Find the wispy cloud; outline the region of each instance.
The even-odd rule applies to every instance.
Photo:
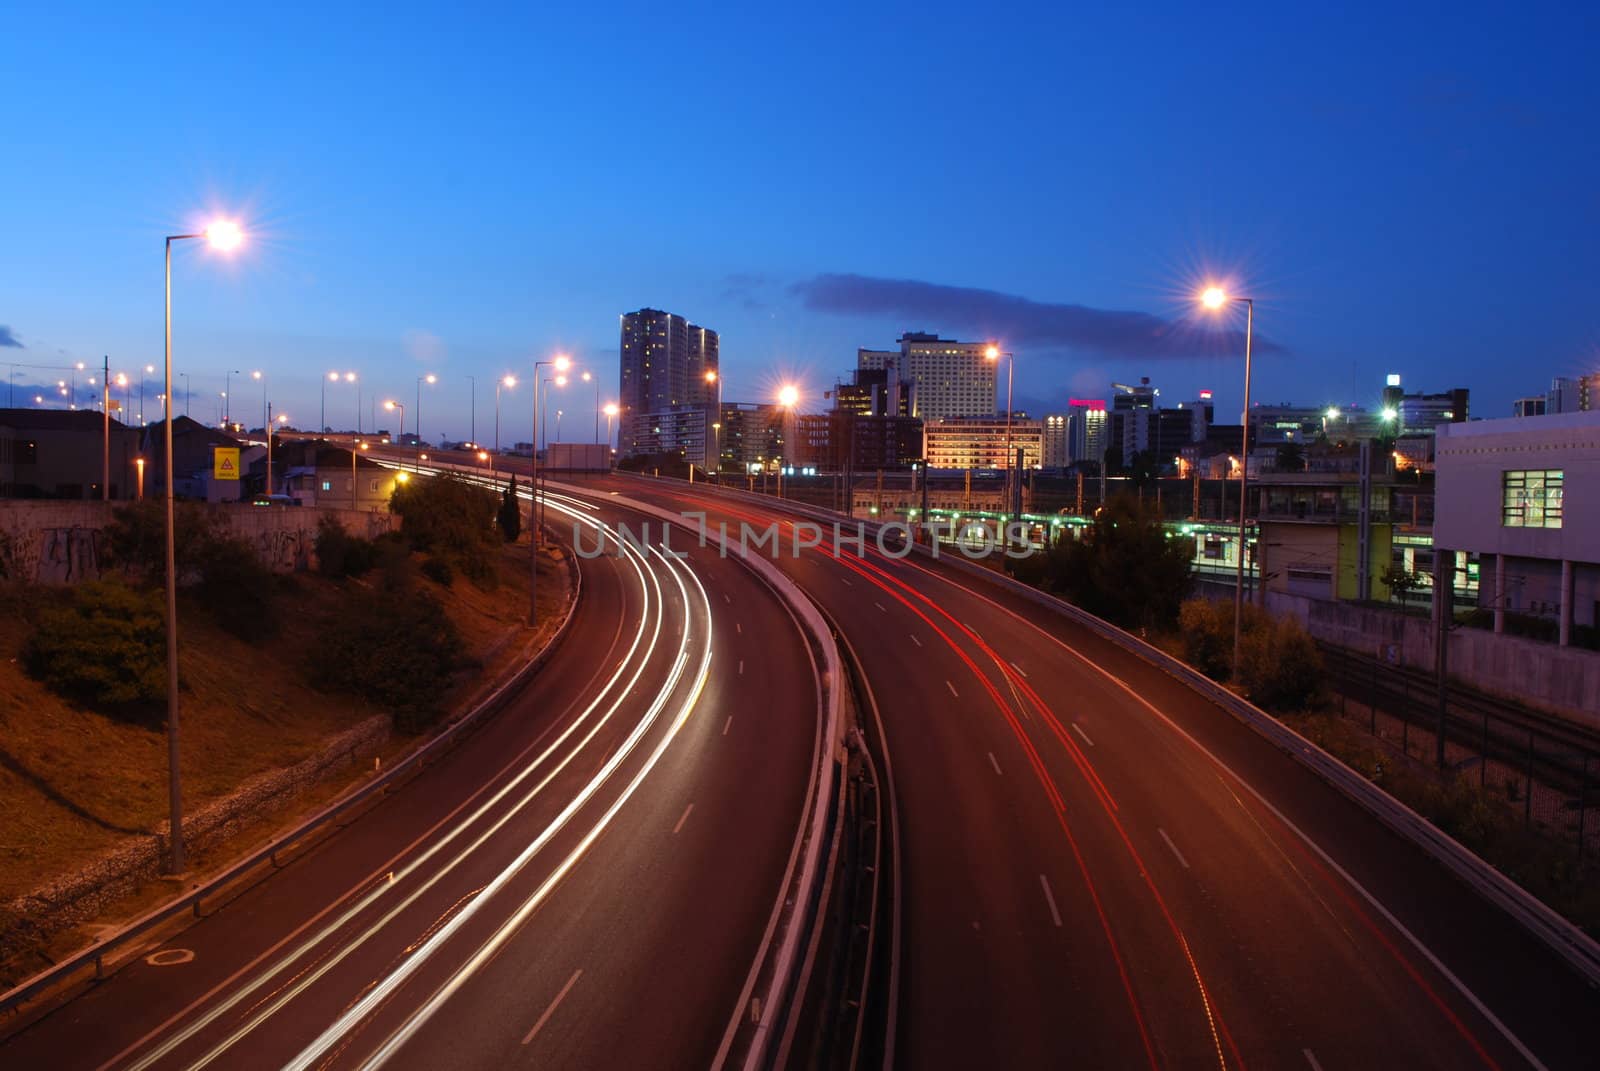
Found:
[[[23,344],[8,325],[0,324],[0,347],[25,348]]]
[[[446,352],[445,344],[439,336],[425,329],[413,328],[406,331],[403,337],[403,344],[408,354],[418,363],[438,363],[444,359]]]
[[[1067,303],[1048,303],[994,291],[917,281],[829,273],[792,285],[809,310],[842,315],[896,317],[912,330],[935,330],[997,339],[1014,348],[1071,349],[1117,358],[1190,358],[1237,354],[1243,347],[1243,331],[1212,329],[1201,321],[1170,320],[1142,311],[1102,309]],[[1257,334],[1254,342],[1257,353],[1285,353],[1286,348]]]

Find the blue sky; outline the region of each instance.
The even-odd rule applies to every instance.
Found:
[[[722,332],[726,398],[759,401],[790,376],[819,392],[850,369],[856,346],[886,346],[906,328],[1016,340],[1019,406],[1053,410],[1070,394],[1104,396],[1109,380],[1149,375],[1174,402],[1213,387],[1223,414],[1237,412],[1241,374],[1232,336],[1213,335],[1192,313],[1191,288],[1212,272],[1258,299],[1257,399],[1370,404],[1388,371],[1423,389],[1471,386],[1475,415],[1497,416],[1555,375],[1600,370],[1600,138],[1600,80],[1587,53],[1600,30],[1592,5],[1151,7],[919,5],[531,10],[467,6],[331,16],[313,7],[21,10],[8,13],[0,89],[7,166],[0,170],[0,362],[144,364],[161,356],[160,239],[223,210],[241,215],[252,241],[231,260],[194,246],[175,257],[175,362],[191,374],[195,417],[211,419],[224,370],[266,368],[276,407],[312,427],[326,370],[357,369],[364,393],[413,399],[417,374],[443,376],[423,403],[426,436],[468,434],[468,374],[477,375],[480,438],[492,407],[491,379],[558,350],[572,353],[615,389],[618,314],[645,305],[671,309]],[[519,388],[502,438],[527,437],[527,396]],[[353,423],[353,391],[329,390],[329,423]],[[593,394],[562,407],[589,416]]]

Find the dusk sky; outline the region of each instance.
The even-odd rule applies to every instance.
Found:
[[[721,331],[726,400],[769,400],[779,381],[794,377],[821,409],[821,391],[851,370],[856,346],[887,347],[908,328],[966,339],[995,336],[1016,353],[1018,407],[1058,411],[1069,395],[1107,396],[1109,381],[1148,375],[1171,403],[1212,387],[1228,420],[1240,405],[1242,310],[1223,335],[1193,311],[1192,292],[1210,274],[1257,298],[1257,400],[1372,405],[1388,371],[1414,389],[1472,388],[1473,416],[1509,416],[1512,398],[1545,390],[1552,376],[1600,370],[1600,79],[1594,64],[1600,5],[1228,7],[1194,3],[1109,12],[1096,5],[905,5],[540,10],[522,6],[469,16],[470,5],[331,17],[314,9],[206,7],[161,15],[131,7],[14,6],[6,16],[0,80],[6,164],[0,171],[0,361],[53,366],[79,360],[132,371],[161,357],[161,237],[236,214],[251,238],[231,259],[191,243],[174,256],[175,365],[191,374],[195,418],[212,420],[225,369],[267,369],[276,408],[315,426],[319,377],[332,368],[359,372],[364,394],[413,399],[417,374],[442,376],[423,402],[426,438],[468,434],[468,374],[477,375],[479,437],[492,419],[492,379],[560,350],[599,372],[606,397],[616,389],[619,313],[654,305]],[[506,406],[504,440],[527,437],[527,392]],[[329,424],[353,424],[354,393],[329,389]],[[248,385],[234,395],[258,423],[260,388]],[[563,408],[589,418],[594,395],[573,394]],[[17,369],[19,405],[27,385],[57,376]]]

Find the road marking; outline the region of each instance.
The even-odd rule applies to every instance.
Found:
[[[1059,928],[1063,925],[1049,882],[1044,874],[1040,874],[1039,877],[1045,898],[1046,898],[1054,925]]]
[[[1029,676],[1023,668],[1014,661],[1009,663],[1013,669],[1015,669],[1022,677],[1026,678]]]
[[[908,634],[912,642],[919,648],[923,646],[918,638],[915,634]]]
[[[949,690],[953,696],[959,698],[959,694],[953,683],[947,680],[946,683]]]
[[[847,586],[853,586],[853,582],[849,579],[841,576],[840,578],[843,583]]]
[[[193,961],[196,957],[192,950],[180,948],[169,948],[152,953],[145,957],[145,963],[154,966],[164,966],[177,965]]]
[[[550,1018],[573,986],[582,974],[582,969],[578,969],[573,974],[522,1041],[523,1046],[529,1044]]]
[[[727,719],[723,730],[722,731],[722,735],[727,736],[733,720],[733,716],[731,714]]]
[[[738,634],[742,634],[742,623],[736,623],[736,631]]]
[[[738,665],[738,675],[743,675],[744,671],[744,662],[741,658]]]
[[[724,591],[723,596],[725,603],[731,605],[731,597]]]
[[[1073,721],[1072,727],[1077,734],[1082,738],[1087,745],[1094,746],[1093,742],[1077,723]]]
[[[882,612],[886,613],[888,612],[885,606],[880,602],[875,601],[874,605]]]
[[[1002,775],[1001,769],[992,751],[988,753],[989,760],[997,775]]]
[[[1158,827],[1158,832],[1169,848],[1184,868],[1189,869],[1190,867],[1185,858],[1172,839],[1164,829]]]
[[[1302,1052],[1313,1071],[1323,1071],[1322,1067],[1312,1051],[1308,1048],[1304,1048]]]
[[[674,835],[679,833],[693,809],[694,805],[692,802],[688,805],[672,831]]]

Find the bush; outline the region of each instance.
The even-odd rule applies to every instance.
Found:
[[[454,475],[444,474],[410,480],[397,486],[391,498],[391,510],[402,517],[401,533],[413,550],[448,559],[467,577],[483,588],[492,588],[497,580],[492,557],[504,541],[495,521],[501,499],[493,491],[472,485]]]
[[[1223,681],[1231,677],[1233,612],[1231,605],[1204,598],[1195,598],[1184,602],[1180,608],[1179,621],[1184,661],[1214,680]]]
[[[196,590],[203,604],[224,630],[242,639],[273,634],[277,627],[276,602],[277,578],[263,565],[250,545],[242,539],[216,536],[205,542],[198,552],[196,565],[200,578]]]
[[[104,532],[106,561],[137,574],[148,582],[159,582],[165,575],[165,506],[160,500],[147,500],[118,507]],[[217,537],[215,517],[200,503],[178,502],[174,504],[174,550],[181,580],[195,567],[206,546]]]
[[[319,573],[330,578],[338,578],[363,575],[372,569],[376,561],[373,541],[350,535],[334,517],[324,516],[319,519],[315,547]]]
[[[401,731],[417,731],[439,715],[441,698],[461,657],[462,640],[438,600],[410,586],[385,585],[375,590],[353,588],[320,634],[311,665],[312,680],[321,687],[358,695],[388,708]]]
[[[133,590],[121,582],[110,580],[81,584],[66,600],[44,610],[23,654],[28,672],[58,694],[105,713],[147,723],[155,720],[160,701],[166,697],[165,655],[166,651],[162,598],[156,593]]]
[[[497,514],[497,522],[506,543],[516,543],[521,531],[521,512],[516,493],[517,487],[514,474],[510,479],[502,498],[502,502]]]
[[[1304,710],[1319,694],[1324,673],[1322,658],[1312,638],[1295,619],[1274,619],[1259,612],[1246,615],[1244,633],[1241,641],[1240,680],[1252,701],[1264,708],[1278,713]]]
[[[444,558],[431,556],[422,561],[421,570],[422,574],[430,580],[444,587],[448,587],[452,585],[454,577],[454,569],[449,560]]]

